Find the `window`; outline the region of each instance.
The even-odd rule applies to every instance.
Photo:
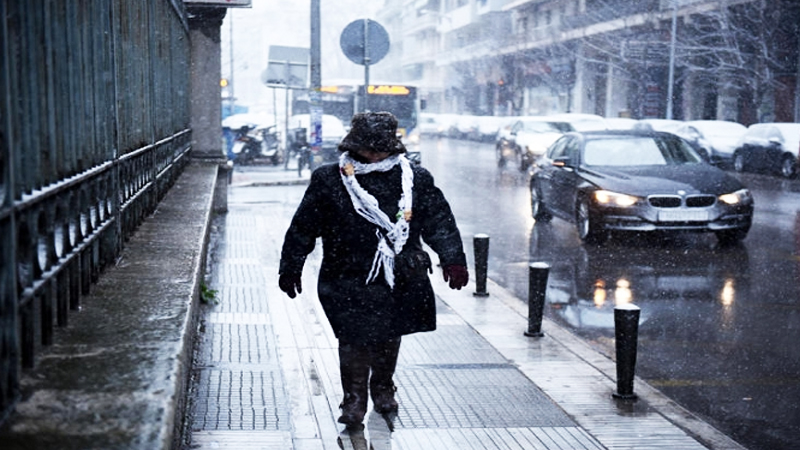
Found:
[[[528,26],[528,16],[524,16],[517,19],[517,34],[522,35],[527,34]]]

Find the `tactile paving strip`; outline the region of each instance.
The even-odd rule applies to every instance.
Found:
[[[398,415],[398,428],[409,428],[557,427],[574,426],[574,422],[540,390],[512,365],[482,364],[465,364],[459,365],[403,367],[396,373],[395,380],[398,387],[397,398],[401,406]]]
[[[195,363],[195,367],[221,367],[227,364],[277,364],[274,346],[269,344],[274,341],[272,327],[265,324],[248,324],[224,322],[220,323],[207,322],[202,337],[202,342]],[[232,319],[242,316],[239,320],[246,321],[248,315],[254,319],[263,315],[249,314],[235,315]],[[218,318],[222,319],[227,315],[219,314]]]
[[[199,378],[194,381],[197,390],[193,407],[192,427],[196,430],[264,430],[285,431],[290,429],[289,412],[286,406],[288,401],[282,389],[274,389],[282,385],[279,366],[264,367],[259,365],[258,370],[249,370],[242,368],[203,370],[195,372]]]
[[[575,426],[574,421],[519,370],[472,328],[468,326],[444,304],[439,301],[437,305],[439,326],[435,332],[414,334],[404,337],[395,382],[398,387],[397,398],[400,405],[397,424],[398,428],[482,428],[570,427]]]

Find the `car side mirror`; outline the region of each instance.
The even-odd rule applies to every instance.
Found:
[[[553,159],[552,163],[554,166],[561,167],[571,167],[571,161],[570,157],[560,157]]]

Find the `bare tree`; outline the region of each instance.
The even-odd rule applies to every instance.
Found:
[[[773,1],[756,0],[728,6],[726,1],[719,1],[720,7],[688,18],[682,25],[677,48],[677,65],[687,73],[701,74],[717,83],[718,89],[736,93],[740,98],[749,99],[751,109],[759,111],[759,119],[771,120],[771,105],[775,91],[787,88],[780,77],[797,71],[798,21],[800,17],[800,6],[795,2],[783,0]]]
[[[798,64],[798,37],[800,33],[800,4],[792,0],[719,0],[715,2],[702,2],[706,8],[681,8],[675,46],[675,84],[680,85],[690,75],[722,92],[747,100],[750,109],[759,111],[759,116],[763,118],[769,109],[770,97],[778,89],[787,89],[780,76],[791,74],[787,79],[795,80]],[[615,77],[625,79],[635,87],[631,104],[641,107],[652,77],[654,67],[666,69],[669,62],[670,40],[670,27],[660,1],[604,0],[587,1],[586,14],[564,21],[564,31],[579,29],[587,30],[578,38],[558,43],[558,52],[573,52],[573,57],[595,67],[599,73],[613,68]],[[611,23],[617,24],[600,33],[592,33],[592,24]],[[641,116],[642,110],[633,113]]]

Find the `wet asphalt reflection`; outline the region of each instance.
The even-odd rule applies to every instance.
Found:
[[[533,262],[547,262],[550,266],[545,315],[568,327],[610,357],[614,351],[614,306],[629,302],[641,307],[637,369],[636,374],[750,449],[795,449],[800,427],[800,338],[800,181],[753,174],[736,175],[753,191],[756,203],[755,222],[746,240],[736,247],[720,247],[712,234],[650,235],[618,234],[603,246],[582,246],[573,225],[560,220],[537,224],[531,219],[527,175],[511,165],[498,169],[493,144],[443,139],[422,142],[423,165],[429,169],[450,201],[468,248],[475,234],[484,233],[490,235],[489,277],[525,300],[528,294],[528,265]]]

